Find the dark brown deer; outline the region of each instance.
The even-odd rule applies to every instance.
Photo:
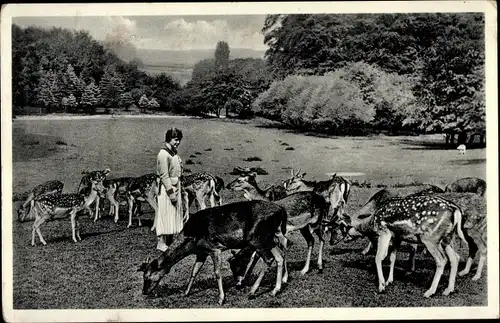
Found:
[[[461,208],[463,215],[462,231],[468,244],[469,254],[465,268],[459,272],[459,276],[463,276],[469,273],[473,262],[479,251],[479,263],[475,274],[472,278],[473,281],[480,279],[487,256],[487,212],[486,199],[483,197],[474,193],[445,193],[436,195],[452,202]]]
[[[300,174],[300,169],[295,173],[292,168],[292,177],[284,182],[284,186],[288,195],[300,191],[312,191],[322,196],[329,205],[329,209],[327,219],[331,221],[336,218],[342,218],[345,206],[347,203],[350,192],[351,182],[344,178],[335,174],[331,175],[330,180],[320,181],[308,181],[304,179],[306,173]],[[334,222],[324,227],[325,229],[333,231]]]
[[[452,183],[447,185],[444,192],[456,192],[467,193],[465,192],[475,193],[481,196],[484,196],[486,189],[486,182],[480,178],[472,177],[465,177],[467,178],[462,178]]]
[[[34,199],[41,196],[45,195],[56,194],[61,194],[63,189],[64,185],[61,181],[55,180],[50,180],[36,186],[30,190],[27,197],[25,201],[17,211],[18,215],[18,221],[21,222],[30,221],[34,219],[32,215],[32,211],[34,204]],[[25,208],[29,205],[29,209]]]
[[[266,266],[261,271],[248,296],[253,297],[268,267],[276,260],[278,269],[275,287],[271,295],[275,295],[281,290],[282,274],[284,257],[281,251],[276,245],[275,238],[276,234],[286,234],[287,213],[283,208],[273,203],[265,201],[243,201],[201,210],[191,215],[185,225],[182,231],[174,240],[172,245],[158,257],[152,260],[147,259],[137,270],[143,272],[143,294],[151,294],[157,287],[160,281],[170,270],[174,265],[187,256],[195,254],[196,258],[185,294],[188,295],[198,273],[208,256],[212,258],[219,291],[219,304],[222,305],[225,297],[222,283],[221,268],[222,259],[220,254],[227,249],[239,249],[242,253],[255,251],[264,259]]]
[[[455,234],[462,240],[466,242],[462,229],[462,211],[457,205],[441,197],[430,195],[414,195],[401,198],[390,198],[382,206],[376,210],[371,222],[377,237],[377,253],[375,259],[379,284],[379,292],[383,291],[393,280],[394,265],[398,248],[403,240],[409,243],[423,243],[436,262],[436,270],[431,287],[425,292],[424,297],[428,298],[433,295],[436,291],[448,259],[451,265],[448,286],[442,295],[449,295],[454,289],[459,259],[458,253],[453,249],[451,242]],[[382,269],[382,261],[387,255],[391,239],[392,241],[392,251],[390,255],[390,272],[386,282]]]
[[[287,232],[299,231],[307,242],[308,248],[307,256],[305,264],[300,274],[305,275],[309,270],[311,256],[314,245],[314,238],[313,233],[317,235],[319,240],[318,259],[318,268],[320,272],[323,270],[322,261],[323,248],[324,244],[323,231],[323,224],[325,220],[328,207],[323,197],[311,191],[305,192],[298,192],[281,199],[272,201],[286,209],[288,217],[287,226]],[[228,184],[227,188],[236,191],[240,191],[244,192],[244,197],[249,200],[270,200],[265,194],[266,192],[260,189],[255,179],[257,174],[254,172],[249,174],[238,176],[235,180]],[[258,259],[254,257],[249,272]],[[288,276],[285,263],[285,277],[284,281],[286,281]]]
[[[41,233],[40,226],[45,222],[51,220],[64,219],[70,216],[72,229],[72,238],[74,242],[81,240],[77,218],[78,212],[92,204],[100,192],[104,191],[104,188],[101,181],[93,179],[91,179],[91,189],[88,195],[71,193],[59,194],[53,194],[41,196],[34,199],[34,203],[33,210],[36,216],[32,231],[32,245],[35,246],[35,232],[38,234],[39,238],[43,245],[47,245]]]

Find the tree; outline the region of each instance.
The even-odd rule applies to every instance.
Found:
[[[99,87],[92,81],[91,83],[87,85],[82,95],[81,104],[82,108],[83,106],[86,112],[95,113],[96,106],[100,103],[101,103],[101,93]]]
[[[36,91],[37,91],[37,99],[38,103],[47,108],[47,112],[50,112],[52,108],[57,108],[61,104],[62,96],[61,85],[58,79],[56,74],[51,70],[46,72],[42,70],[39,72],[41,76],[40,77]]]
[[[148,103],[148,108],[152,110],[158,110],[160,106],[156,98],[151,98]]]
[[[143,113],[146,112],[146,109],[149,108],[149,101],[145,94],[143,95],[142,95],[140,99],[138,104],[141,109]]]
[[[192,83],[199,83],[213,76],[216,70],[216,64],[214,59],[205,59],[196,63],[193,68],[191,80]]]
[[[116,70],[114,66],[109,66],[105,68],[105,72],[99,84],[100,91],[103,97],[103,105],[108,109],[116,109],[119,105],[120,97],[124,90],[124,85],[121,77]]]
[[[62,84],[63,90],[66,95],[73,95],[76,100],[79,101],[83,92],[85,87],[85,83],[77,76],[72,65],[68,64],[65,72],[62,77]]]
[[[62,105],[64,108],[66,113],[67,112],[71,112],[77,107],[78,103],[76,99],[73,94],[70,94],[69,97],[64,97],[62,100]]]
[[[134,102],[132,95],[130,92],[126,92],[121,94],[119,103],[119,107],[124,110],[127,111]]]
[[[229,65],[229,59],[230,51],[228,43],[223,41],[219,41],[217,44],[214,56],[215,56],[215,66],[216,70],[227,70],[227,69]]]

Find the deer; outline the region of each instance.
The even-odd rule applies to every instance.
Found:
[[[378,291],[383,292],[388,285],[393,282],[394,265],[398,248],[403,240],[412,244],[423,243],[436,262],[436,271],[430,288],[424,293],[424,297],[428,298],[435,294],[446,263],[450,261],[451,266],[448,287],[442,293],[446,296],[454,291],[455,283],[459,260],[459,255],[453,248],[451,243],[456,234],[462,241],[466,242],[462,227],[462,211],[457,205],[443,198],[433,195],[414,195],[405,197],[393,197],[385,201],[381,207],[376,210],[370,223],[377,237],[377,251],[375,259],[379,286]],[[385,280],[382,269],[382,261],[387,255],[391,239],[392,243],[392,250],[390,256],[390,269],[388,279]]]
[[[322,257],[324,242],[322,225],[329,222],[325,217],[329,207],[323,197],[311,191],[303,192],[298,192],[281,199],[272,201],[266,194],[267,192],[259,188],[255,179],[257,174],[254,171],[245,175],[241,175],[227,185],[228,189],[244,192],[244,197],[248,200],[258,200],[271,201],[285,208],[287,212],[288,216],[286,227],[288,233],[295,231],[299,231],[307,242],[308,248],[307,256],[305,264],[301,271],[301,275],[305,275],[309,270],[312,250],[314,246],[314,239],[313,234],[317,235],[319,240],[318,259],[317,263],[319,272],[323,271]],[[252,262],[248,270],[250,273],[258,258],[251,257]],[[285,262],[285,281],[287,280],[288,274]],[[237,285],[240,285],[242,280],[246,277],[242,276]]]
[[[444,192],[468,192],[475,193],[481,196],[484,196],[486,189],[486,182],[480,178],[472,177],[468,177],[459,179],[452,183],[447,185]]]
[[[350,193],[351,183],[349,180],[335,174],[331,175],[330,180],[320,181],[308,181],[304,179],[306,173],[300,174],[301,168],[296,173],[292,168],[291,173],[292,177],[285,181],[283,185],[285,188],[287,194],[291,194],[300,191],[312,191],[321,195],[330,206],[328,213],[328,219],[341,218]],[[333,223],[332,223],[325,226],[325,232],[329,230],[331,231],[330,244],[333,244]]]
[[[64,219],[70,216],[72,231],[72,238],[75,243],[81,240],[77,216],[78,212],[86,208],[94,202],[100,192],[104,190],[101,180],[91,179],[91,190],[87,195],[74,193],[60,193],[40,196],[34,199],[34,204],[33,208],[35,215],[35,220],[32,231],[32,246],[35,246],[35,232],[37,233],[40,240],[43,245],[47,244],[42,235],[39,227],[46,221]]]
[[[220,192],[224,187],[224,183],[223,179],[205,172],[201,172],[182,176],[181,179],[182,186],[189,198],[188,206],[190,206],[195,199],[200,210],[206,208],[205,199],[209,197],[210,206],[213,207],[216,205],[222,205],[222,197],[220,196]]]
[[[105,170],[84,171],[81,173],[84,175],[81,179],[78,187],[76,193],[79,194],[89,194],[91,191],[91,185],[92,181],[103,181],[108,176],[111,171],[109,168],[103,169]],[[98,195],[95,200],[96,205],[95,206],[95,216],[94,223],[99,217],[99,204],[100,196]],[[86,208],[91,218],[93,215],[89,204]]]
[[[138,225],[142,226],[139,209],[140,211],[141,202],[147,201],[154,210],[156,215],[158,208],[156,198],[158,191],[158,182],[159,178],[156,173],[149,173],[142,176],[135,178],[130,184],[126,192],[129,208],[129,221],[127,226],[128,228],[132,226],[132,220],[133,214],[136,214],[138,221]],[[153,224],[151,231],[155,230],[154,229],[154,221]]]
[[[204,209],[190,215],[181,232],[175,238],[170,247],[159,256],[152,260],[148,257],[139,267],[136,271],[143,272],[143,287],[141,292],[145,295],[149,295],[155,291],[163,277],[168,274],[171,268],[181,260],[192,254],[196,254],[196,260],[184,295],[189,295],[195,279],[209,255],[214,263],[214,271],[219,291],[218,305],[222,305],[225,299],[221,272],[222,252],[229,249],[239,249],[242,253],[255,251],[264,259],[266,266],[262,269],[249,294],[249,298],[253,298],[268,268],[275,260],[278,267],[275,286],[272,292],[274,297],[281,289],[284,256],[281,250],[277,246],[275,240],[276,233],[282,236],[286,233],[287,214],[284,208],[276,204],[266,201],[242,201]]]
[[[58,180],[50,180],[37,185],[29,191],[26,199],[23,204],[19,207],[17,211],[18,217],[18,222],[23,222],[33,220],[32,215],[31,216],[34,203],[34,199],[40,196],[54,194],[61,194],[65,184]],[[26,208],[29,204],[29,209]]]
[[[119,178],[108,178],[103,181],[103,185],[105,189],[105,197],[110,203],[109,216],[114,215],[114,221],[116,224],[119,220],[119,208],[120,204],[117,200],[118,195],[126,195],[129,188],[135,179],[135,177],[121,177]],[[96,216],[95,221],[100,217]]]
[[[376,245],[376,235],[371,226],[370,223],[376,210],[382,206],[385,202],[387,200],[394,197],[403,197],[401,191],[385,188],[373,194],[363,206],[353,214],[349,216],[345,215],[343,219],[338,219],[338,224],[348,227],[342,231],[347,231],[348,240],[350,240],[365,236],[368,237],[369,241],[368,246],[361,252],[364,256],[371,250],[372,246]],[[413,196],[443,192],[442,188],[432,185],[427,185],[427,187],[411,194],[407,196]],[[415,256],[418,250],[418,244],[412,244],[412,248],[410,252],[410,264],[409,268],[411,271],[415,271]]]

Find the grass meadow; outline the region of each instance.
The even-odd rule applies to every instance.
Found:
[[[442,186],[461,177],[472,176],[485,178],[486,149],[473,149],[461,156],[456,149],[443,149],[441,136],[395,137],[380,136],[366,137],[331,137],[308,135],[274,127],[266,122],[238,122],[226,120],[183,118],[135,118],[52,120],[31,120],[19,118],[13,121],[13,193],[21,193],[46,180],[57,179],[65,183],[64,192],[72,192],[77,189],[82,171],[109,168],[112,176],[138,176],[155,171],[156,155],[162,145],[165,129],[174,126],[183,129],[184,139],[178,151],[190,172],[206,171],[223,178],[226,184],[235,177],[229,174],[236,166],[261,167],[270,174],[257,176],[262,186],[286,179],[292,169],[301,168],[308,179],[323,180],[331,172],[361,172],[366,175],[351,179],[372,184],[371,188],[352,187],[346,211],[352,212],[358,208],[383,184],[393,186],[406,184],[429,183]],[[156,237],[149,229],[154,213],[146,204],[143,226],[127,228],[125,208],[117,225],[108,216],[95,223],[86,216],[80,217],[82,241],[76,244],[71,241],[70,219],[45,223],[41,228],[48,245],[31,247],[31,222],[19,223],[13,218],[13,288],[14,309],[216,308],[218,293],[211,260],[207,261],[194,284],[191,297],[183,296],[194,258],[190,256],[179,262],[163,280],[158,298],[146,298],[141,294],[142,273],[135,272],[138,266],[147,256],[157,256]],[[299,234],[292,233],[293,244],[288,255],[290,278],[277,298],[270,295],[275,279],[275,267],[267,272],[256,299],[247,300],[248,286],[241,291],[233,287],[233,279],[227,262],[222,263],[226,299],[225,308],[355,307],[487,306],[487,278],[485,269],[481,281],[471,282],[471,276],[457,277],[456,292],[446,297],[440,294],[447,283],[448,267],[443,277],[437,295],[430,299],[423,298],[423,294],[430,285],[435,266],[429,255],[418,255],[416,272],[408,273],[405,269],[408,252],[400,252],[396,263],[395,282],[382,294],[377,293],[376,274],[373,255],[363,256],[360,252],[366,245],[366,239],[324,247],[324,272],[319,274],[315,266],[317,247],[314,248],[312,269],[306,276],[299,275],[306,255],[305,242]],[[224,203],[243,199],[240,195],[224,190],[222,194]],[[465,264],[467,249],[462,248],[460,270]],[[224,258],[231,256],[229,251],[224,253]]]

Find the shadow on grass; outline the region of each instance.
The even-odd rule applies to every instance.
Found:
[[[486,163],[486,159],[484,158],[482,159],[463,159],[453,160],[449,162],[449,164],[454,165],[458,165],[462,166],[471,165],[484,164]]]
[[[412,147],[402,147],[402,149],[407,150],[457,150],[458,144],[451,145],[444,142],[417,140],[401,139],[397,141],[399,145],[403,146],[407,145]],[[480,143],[475,143],[471,144],[467,144],[467,150],[482,149],[486,148],[485,144],[481,145]],[[458,155],[458,150],[457,153]]]

